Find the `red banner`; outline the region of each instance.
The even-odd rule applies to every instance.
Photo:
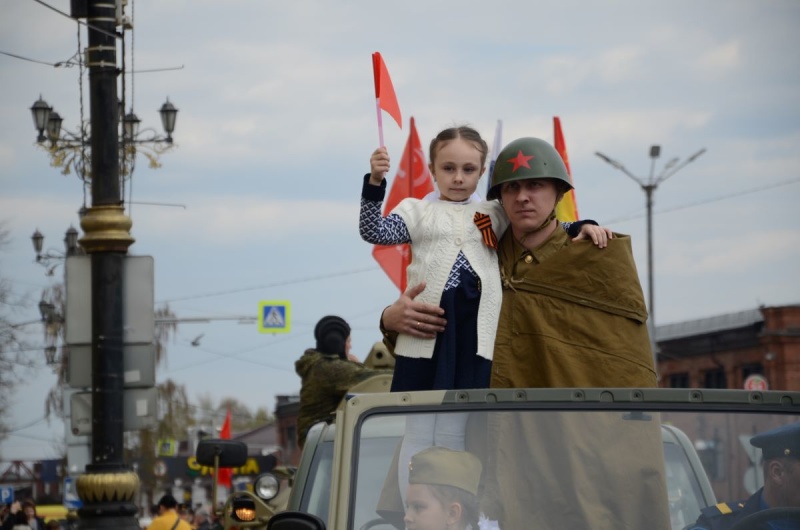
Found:
[[[218,471],[217,484],[221,486],[225,486],[230,490],[232,486],[232,470],[229,468],[220,468]],[[231,412],[229,407],[220,433],[220,439],[231,439]]]
[[[424,152],[412,117],[410,123],[410,134],[401,159],[385,205],[383,215],[387,215],[405,198],[412,197],[421,199],[434,189]],[[404,293],[407,285],[406,269],[411,260],[411,252],[409,244],[389,246],[375,245],[372,252],[373,256],[395,285]]]

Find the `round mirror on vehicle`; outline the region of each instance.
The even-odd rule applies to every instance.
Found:
[[[266,473],[259,476],[254,483],[254,493],[260,498],[266,501],[273,499],[278,494],[280,487],[280,483],[276,476],[269,473]]]

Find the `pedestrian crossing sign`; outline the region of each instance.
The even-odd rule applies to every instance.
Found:
[[[260,333],[288,333],[290,330],[290,301],[263,301],[259,303],[259,311],[258,324]]]

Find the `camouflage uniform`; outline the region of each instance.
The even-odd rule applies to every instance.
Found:
[[[388,370],[375,370],[367,368],[360,363],[342,359],[338,354],[326,354],[313,349],[308,349],[300,359],[295,362],[295,370],[302,380],[300,395],[300,409],[298,419],[298,442],[301,449],[304,444],[308,429],[315,423],[327,419],[336,408],[350,387],[378,374],[392,373]]]

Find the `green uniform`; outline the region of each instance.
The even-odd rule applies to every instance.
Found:
[[[301,358],[296,361],[295,368],[302,381],[300,395],[300,409],[298,419],[298,443],[301,448],[304,443],[308,429],[316,422],[326,419],[337,407],[349,388],[375,375],[391,373],[387,370],[375,370],[367,368],[360,363],[342,359],[336,354],[325,354],[313,349],[307,349]]]

